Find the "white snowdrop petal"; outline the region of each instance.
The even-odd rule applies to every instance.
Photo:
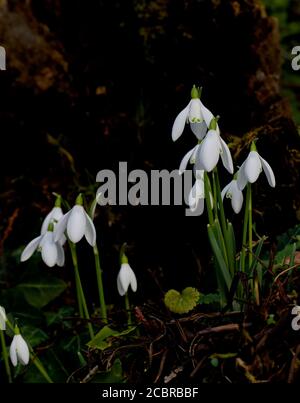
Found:
[[[195,209],[196,205],[196,196],[195,198],[196,190],[196,184],[194,184],[189,193],[188,199],[188,203],[189,207],[192,211]]]
[[[245,162],[244,171],[244,173],[248,181],[248,182],[253,183],[257,180],[260,174],[262,169],[262,165],[258,154],[256,151],[251,151],[248,156]]]
[[[121,265],[120,274],[119,272],[120,283],[125,293],[128,291],[129,283],[130,285],[131,273],[132,269],[130,268],[129,264],[125,263]]]
[[[188,116],[189,109],[190,103],[178,114],[178,115],[175,120],[172,129],[172,140],[175,141],[182,135]]]
[[[219,159],[220,153],[220,149],[221,147],[219,137],[215,130],[210,130],[207,134],[200,146],[198,155],[200,163],[203,165],[205,171],[209,172],[213,170],[217,164]]]
[[[222,199],[224,199],[225,196],[227,192],[227,190],[228,192],[231,186],[232,182],[231,182],[225,186],[222,191],[221,194]]]
[[[66,229],[68,220],[72,210],[71,210],[65,214],[59,221],[55,227],[54,230],[54,240],[55,242],[59,242],[64,236],[64,233]]]
[[[197,178],[189,194],[188,203],[191,210],[192,211],[194,212],[196,210],[200,199],[204,199],[204,185],[203,180]]]
[[[57,241],[62,247],[64,245],[67,240],[66,236],[63,234],[59,240]]]
[[[57,244],[56,242],[57,252],[57,265],[61,267],[64,266],[65,260],[65,255],[64,250],[61,244],[58,242]]]
[[[200,154],[201,148],[202,143],[198,145],[197,151],[195,155],[194,172],[195,174],[195,171],[205,171],[205,169],[201,160]]]
[[[50,267],[52,267],[56,264],[58,255],[57,250],[57,246],[55,242],[54,244],[53,237],[53,233],[48,232],[44,235],[49,235],[43,244],[41,254],[42,254],[42,258],[46,265]]]
[[[206,108],[202,102],[201,103],[201,99],[200,101],[201,111],[202,115],[207,127],[209,128],[211,122],[214,117],[213,115],[208,108]]]
[[[203,117],[201,111],[201,106],[200,99],[196,98],[191,100],[189,106],[188,119],[190,123],[200,123],[203,121]]]
[[[41,234],[45,234],[45,233],[47,230],[52,218],[52,212],[51,210],[45,218],[42,224],[41,230]]]
[[[275,176],[271,167],[267,161],[265,160],[260,156],[260,160],[262,164],[263,169],[266,176],[269,184],[271,187],[275,187],[276,183],[275,178]]]
[[[205,122],[206,121],[201,121],[203,122],[190,123],[190,127],[193,133],[194,133],[198,140],[202,140],[205,136],[207,131],[207,126]]]
[[[205,203],[204,198],[200,198],[198,201],[197,206],[197,213],[200,215],[202,215],[204,210],[204,207]]]
[[[191,164],[195,164],[196,160],[197,153],[199,148],[200,148],[200,144],[197,144],[194,148],[193,154],[191,155],[190,162]]]
[[[17,356],[19,360],[22,365],[27,365],[29,361],[30,356],[29,349],[27,344],[21,335],[20,334],[15,336],[17,338],[16,343],[16,350]]]
[[[130,281],[130,285],[133,292],[136,292],[137,288],[137,282],[135,274],[131,268]]]
[[[41,230],[41,234],[44,234],[48,229],[49,224],[52,223],[54,224],[54,227],[63,216],[63,213],[61,208],[59,207],[54,207],[48,214],[45,218],[42,225]]]
[[[62,218],[64,214],[63,213],[61,207],[54,207],[52,211],[52,220],[53,220],[55,224]]]
[[[94,247],[96,243],[96,232],[95,227],[93,222],[87,213],[85,211],[86,221],[86,228],[85,235],[86,239],[90,245]]]
[[[117,279],[117,288],[120,295],[120,296],[124,296],[126,292],[125,292],[123,288],[120,280],[120,276],[118,274]]]
[[[243,194],[240,190],[237,185],[237,181],[233,181],[233,183],[231,187],[232,195],[231,204],[234,211],[237,215],[240,212],[243,204]]]
[[[181,162],[179,168],[179,174],[181,174],[186,170],[187,166],[188,163],[190,159],[193,154],[196,147],[190,150],[190,151],[186,153]]]
[[[221,155],[222,163],[229,173],[233,174],[233,163],[231,154],[229,149],[227,145],[224,140],[220,137],[219,136],[222,150]]]
[[[17,356],[16,343],[16,336],[17,338],[16,334],[13,338],[12,342],[10,346],[10,358],[12,363],[14,367],[16,367],[18,362]]]
[[[245,187],[247,183],[247,179],[244,172],[244,164],[246,163],[243,163],[238,172],[237,177],[237,182],[238,188],[242,191]]]
[[[29,259],[33,254],[38,247],[40,242],[43,237],[44,236],[40,235],[32,240],[25,248],[22,253],[20,258],[21,262],[23,262]]]
[[[85,234],[86,230],[86,223],[87,221],[85,212],[83,206],[77,205],[75,205],[72,209],[70,213],[70,215],[67,222],[67,233],[70,240],[74,243],[76,243],[80,241]]]

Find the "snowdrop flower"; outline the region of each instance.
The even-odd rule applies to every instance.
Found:
[[[203,104],[200,99],[201,90],[193,86],[191,93],[191,100],[187,106],[179,113],[174,122],[172,129],[172,138],[175,142],[182,134],[186,123],[190,123],[191,129],[198,139],[199,140],[203,139],[212,119],[213,119],[213,115]]]
[[[137,282],[136,277],[132,269],[128,263],[128,260],[125,254],[122,254],[121,259],[121,267],[117,277],[117,288],[120,295],[123,296],[128,292],[129,285],[130,285],[133,292],[136,292],[137,288]]]
[[[188,163],[195,164],[196,159],[196,155],[198,150],[200,146],[200,144],[198,144],[190,150],[183,158],[180,164],[179,171],[180,176],[186,169],[188,164]]]
[[[96,242],[96,231],[93,222],[89,216],[84,209],[82,195],[80,194],[76,200],[75,206],[67,213],[62,217],[56,226],[54,232],[54,239],[57,243],[66,230],[66,232],[69,238],[73,243],[77,243],[85,236],[86,240],[91,246],[95,246]]]
[[[237,180],[234,178],[229,184],[225,186],[221,193],[222,199],[224,199],[224,196],[231,199],[231,204],[234,211],[237,215],[240,212],[243,204],[243,194],[241,190],[239,188],[237,184]]]
[[[62,197],[58,196],[55,202],[55,206],[53,208],[48,214],[45,218],[42,224],[41,230],[41,234],[44,234],[47,230],[50,223],[54,223],[53,224],[55,228],[56,225],[63,216],[63,213],[61,207],[61,198]]]
[[[229,149],[227,145],[221,137],[217,125],[217,120],[215,117],[210,124],[210,128],[204,139],[197,150],[196,161],[196,170],[204,170],[208,172],[212,171],[216,166],[219,160],[219,158],[221,155],[222,163],[229,173],[233,174],[233,164],[231,154]]]
[[[291,325],[293,330],[297,331],[300,330],[300,306],[296,306],[298,305],[294,306],[291,312],[292,315],[296,315],[294,319],[292,321]]]
[[[19,332],[18,328],[16,326],[15,335],[12,341],[10,348],[10,358],[13,365],[13,366],[17,366],[18,362],[23,365],[27,365],[29,361],[30,355],[28,346],[26,342]]]
[[[62,246],[59,242],[55,242],[54,237],[53,228],[53,224],[50,223],[47,231],[43,234],[35,238],[27,245],[22,253],[21,258],[21,262],[28,260],[33,254],[37,250],[41,251],[42,258],[44,262],[47,266],[52,267],[57,264],[59,266],[63,266],[65,258],[64,251]]]
[[[263,169],[268,181],[268,182],[271,187],[275,187],[276,182],[275,181],[275,177],[272,169],[266,160],[263,159],[258,153],[254,142],[252,142],[250,152],[247,158],[243,163],[239,170],[239,172],[237,180],[239,188],[243,190],[247,183],[254,183],[258,178]]]
[[[49,226],[49,224],[53,224],[54,228],[55,228],[57,224],[63,216],[64,215],[61,208],[61,196],[57,196],[56,200],[55,205],[45,218],[42,224],[41,231],[42,235],[46,233]],[[61,238],[58,242],[62,245],[66,242],[66,238],[63,234]]]
[[[188,198],[188,204],[191,211],[193,212],[197,211],[200,216],[203,212],[204,210],[205,193],[204,186],[204,172],[203,170],[201,171],[196,171],[196,180],[193,186],[190,191]]]
[[[4,331],[5,329],[6,331],[6,326],[7,318],[6,314],[5,309],[4,307],[0,306],[0,330]]]
[[[190,191],[188,198],[188,204],[191,211],[192,212],[198,211],[197,212],[197,214],[200,215],[203,213],[205,204],[205,194],[204,175],[204,171],[202,170],[195,170],[195,174],[196,180],[191,190]],[[213,207],[213,198],[211,192],[209,193],[210,197],[210,202],[212,209]]]

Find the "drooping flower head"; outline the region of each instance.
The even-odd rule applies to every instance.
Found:
[[[41,230],[41,234],[44,234],[48,229],[49,224],[52,223],[54,227],[54,229],[56,225],[63,216],[63,212],[61,206],[61,197],[62,196],[58,195],[57,196],[54,207],[52,209],[45,218],[42,224]]]
[[[13,366],[17,366],[18,362],[23,365],[27,365],[29,361],[30,355],[29,349],[27,344],[23,337],[21,335],[17,326],[15,328],[15,334],[13,338],[12,342],[10,346],[10,358],[13,365]]]
[[[64,265],[65,257],[63,248],[60,242],[56,242],[54,239],[54,234],[53,232],[54,228],[54,224],[50,223],[45,233],[35,238],[26,246],[21,255],[21,262],[28,260],[33,254],[37,250],[41,252],[42,258],[44,262],[47,266],[52,267],[55,265],[62,266]]]
[[[96,231],[93,222],[89,216],[86,212],[83,206],[83,199],[81,193],[77,198],[74,207],[61,218],[56,227],[54,231],[54,239],[56,243],[61,238],[65,231],[69,239],[74,243],[78,242],[85,236],[86,240],[91,246],[95,246],[96,242]]]
[[[195,165],[197,170],[204,170],[207,172],[211,172],[216,166],[219,160],[220,156],[223,164],[229,173],[233,174],[233,163],[230,151],[227,145],[221,137],[219,129],[217,122],[218,121],[218,117],[212,119],[209,126],[209,130],[198,148],[196,152]]]
[[[263,169],[266,176],[268,182],[271,187],[275,187],[276,183],[274,174],[272,169],[268,162],[261,157],[257,151],[256,146],[254,142],[252,142],[250,152],[248,156],[241,166],[239,170],[237,181],[239,187],[242,191],[248,182],[253,184],[258,178]]]
[[[137,282],[136,277],[132,269],[128,263],[128,259],[125,253],[121,251],[121,267],[117,277],[117,288],[120,295],[123,296],[128,292],[129,286],[130,286],[133,292],[136,292],[137,288]]]
[[[204,171],[195,171],[196,180],[190,191],[188,198],[188,204],[191,211],[191,212],[195,212],[196,210],[199,215],[203,214],[204,208],[205,195],[204,178]]]
[[[203,139],[210,124],[210,123],[214,116],[203,104],[200,99],[202,90],[203,89],[197,88],[194,85],[191,91],[191,99],[187,106],[179,113],[174,122],[172,129],[172,138],[174,142],[182,135],[186,123],[190,124],[191,129],[196,136],[199,140]]]
[[[243,204],[243,194],[242,192],[239,188],[237,184],[237,178],[236,180],[237,175],[235,175],[234,179],[227,185],[224,188],[221,193],[222,199],[224,199],[224,197],[231,199],[231,204],[234,211],[237,215],[240,212]]]

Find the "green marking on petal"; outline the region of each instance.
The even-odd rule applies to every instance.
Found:
[[[51,221],[48,226],[47,231],[52,232],[54,231],[54,225]]]

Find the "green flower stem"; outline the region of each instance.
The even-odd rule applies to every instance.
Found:
[[[83,312],[85,318],[88,322],[88,327],[91,339],[92,338],[94,337],[94,332],[92,326],[90,322],[90,317],[87,306],[86,300],[83,289],[81,281],[79,272],[77,254],[76,250],[76,246],[73,242],[69,241],[74,269],[75,275],[76,285],[78,288],[78,293],[77,295],[79,298],[78,304],[82,306]]]
[[[248,255],[249,261],[249,270],[252,266],[253,256],[253,230],[252,209],[252,188],[250,183],[248,185],[249,189],[249,193],[248,214],[248,239],[249,257]],[[254,269],[253,273],[252,290],[255,300],[256,304],[258,305],[260,304],[259,287],[259,283],[256,271]]]
[[[249,250],[249,268],[251,267],[252,263],[253,256],[252,253],[252,243],[253,245],[252,238],[252,196],[252,190],[250,182],[248,185],[249,191],[248,213],[248,232]]]
[[[217,204],[218,208],[220,212],[220,218],[221,226],[225,243],[225,251],[227,256],[228,264],[231,273],[234,273],[235,263],[234,257],[234,253],[232,249],[232,244],[230,240],[229,229],[228,227],[224,209],[223,202],[221,194],[221,190],[218,172],[217,168],[215,168],[214,171],[214,175],[216,184]],[[233,258],[229,258],[232,257],[233,255]]]
[[[214,174],[216,183],[217,199],[217,203],[216,205],[218,206],[220,213],[220,218],[222,230],[225,236],[226,233],[227,235],[227,226],[225,214],[224,210],[223,201],[221,195],[221,191],[218,173],[217,168],[214,168],[215,172]]]
[[[214,206],[217,206],[218,200],[217,191],[216,174],[217,176],[216,168],[215,168],[212,173],[213,185],[213,194]],[[218,210],[216,207],[214,210],[215,215],[215,219],[218,219]]]
[[[79,314],[80,318],[84,318],[84,314],[81,296],[80,287],[81,284],[80,277],[78,278],[77,274],[76,276],[76,271],[75,267],[77,267],[77,272],[78,270],[78,261],[77,257],[76,248],[74,244],[73,245],[71,241],[69,241],[70,251],[71,249],[72,260],[74,268],[75,274],[75,282],[77,299]]]
[[[240,261],[240,270],[245,273],[245,259],[246,253],[247,233],[248,225],[249,213],[248,215],[249,208],[250,188],[251,184],[248,184],[247,187],[246,199],[246,203],[244,215],[243,228],[242,247]]]
[[[101,270],[99,251],[97,245],[96,243],[93,249],[95,261],[95,265],[96,271],[97,280],[99,296],[100,303],[101,317],[104,323],[107,323],[107,310],[105,300],[103,283],[102,274],[102,268]]]
[[[209,223],[212,227],[214,222],[214,221],[212,208],[210,196],[210,192],[211,188],[209,178],[207,172],[204,172],[204,181],[205,197],[208,215]]]
[[[9,384],[10,383],[12,383],[11,369],[10,368],[9,359],[7,351],[7,347],[6,345],[4,332],[1,329],[0,331],[1,344],[2,350],[2,354],[6,372]]]
[[[125,307],[127,312],[128,318],[128,322],[127,320],[128,326],[128,327],[132,327],[132,320],[131,309],[129,300],[128,291],[125,295]]]

